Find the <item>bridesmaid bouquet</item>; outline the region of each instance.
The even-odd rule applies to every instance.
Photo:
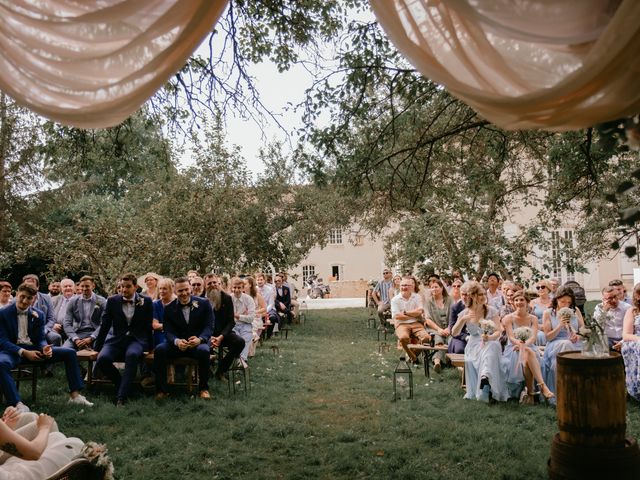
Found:
[[[569,333],[573,333],[573,329],[570,323],[572,318],[574,314],[574,310],[568,307],[562,307],[558,312],[559,320],[564,323],[565,327],[569,332]]]
[[[513,332],[514,337],[520,341],[525,342],[533,335],[533,330],[529,327],[517,327]],[[526,347],[519,347],[519,362],[523,367],[525,364],[525,356],[524,352]]]
[[[496,326],[494,322],[491,320],[485,320],[480,320],[479,324],[482,330],[483,334],[488,335],[492,334],[495,330]]]
[[[533,332],[531,328],[529,327],[517,327],[513,332],[515,338],[520,341],[525,342],[530,338]]]
[[[97,443],[90,441],[83,446],[81,451],[75,458],[85,458],[90,461],[97,470],[102,473],[102,480],[113,480],[114,469],[113,464],[108,454],[108,451],[106,445]]]

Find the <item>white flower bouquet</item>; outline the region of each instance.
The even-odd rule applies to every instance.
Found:
[[[529,327],[517,327],[517,328],[513,330],[513,334],[516,339],[525,342],[532,336],[533,332],[533,330]]]
[[[517,327],[513,332],[514,337],[521,342],[525,342],[530,339],[534,331],[529,327]],[[524,367],[525,363],[526,363],[525,350],[526,347],[520,346],[519,349],[519,364]]]
[[[495,332],[496,326],[494,322],[495,321],[484,319],[479,322],[480,327],[484,335],[489,335]]]
[[[113,464],[108,454],[108,451],[106,445],[93,442],[87,442],[82,448],[81,452],[76,456],[79,458],[85,458],[91,462],[96,468],[103,472],[103,480],[113,480],[114,469]]]

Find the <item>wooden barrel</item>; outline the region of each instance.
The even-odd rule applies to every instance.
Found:
[[[627,437],[623,447],[609,448],[602,447],[594,448],[566,444],[559,440],[559,434],[555,434],[553,442],[548,467],[549,478],[553,480],[574,480],[635,479],[640,478],[640,449],[635,439]]]
[[[557,354],[557,377],[556,384],[557,406],[557,416],[559,428],[559,440],[565,444],[586,447],[600,447],[613,448],[625,446],[626,419],[626,392],[623,359],[619,353],[612,353],[610,357],[600,358],[585,357],[579,352],[572,351]]]

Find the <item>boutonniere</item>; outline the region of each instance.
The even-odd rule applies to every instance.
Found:
[[[34,310],[31,310],[31,316],[36,319],[40,318],[39,317],[38,313]]]
[[[138,306],[143,306],[144,304],[144,297],[140,296],[137,301],[135,305]]]
[[[94,309],[100,309],[102,307],[101,303],[96,302],[95,307],[94,305]]]
[[[196,309],[200,306],[199,305],[197,301],[193,301],[195,302],[192,302],[191,310]]]

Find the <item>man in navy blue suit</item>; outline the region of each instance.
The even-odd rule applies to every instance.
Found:
[[[156,376],[156,398],[161,399],[167,397],[167,364],[169,359],[184,357],[192,358],[198,360],[199,374],[199,398],[210,399],[208,385],[210,362],[210,352],[209,343],[213,330],[214,318],[211,306],[207,299],[191,295],[191,286],[187,277],[180,277],[175,280],[175,292],[178,297],[164,308],[163,325],[167,340],[154,349],[154,368]]]
[[[153,308],[151,298],[137,293],[137,280],[134,274],[126,273],[120,279],[121,293],[108,298],[102,318],[99,332],[95,341],[95,350],[100,352],[96,362],[96,368],[104,373],[116,387],[116,405],[123,406],[128,398],[132,382],[136,378],[137,366],[141,361],[145,350],[149,350],[151,343]],[[122,361],[126,364],[122,377],[113,363]],[[112,335],[107,338],[107,334],[113,326]]]
[[[279,274],[274,279],[276,290],[275,308],[279,315],[279,316],[283,315],[287,318],[287,323],[292,323],[292,314],[291,293],[289,288],[284,283],[283,277]],[[279,327],[282,327],[282,321],[279,321]]]
[[[64,362],[70,393],[70,403],[88,406],[94,405],[78,392],[84,388],[76,355],[73,349],[52,346],[47,344],[44,331],[45,315],[41,310],[31,306],[38,291],[31,285],[24,283],[18,287],[15,302],[0,311],[0,388],[8,404],[16,407],[22,411],[30,410],[22,402],[10,371],[23,361],[50,363],[55,362]]]

